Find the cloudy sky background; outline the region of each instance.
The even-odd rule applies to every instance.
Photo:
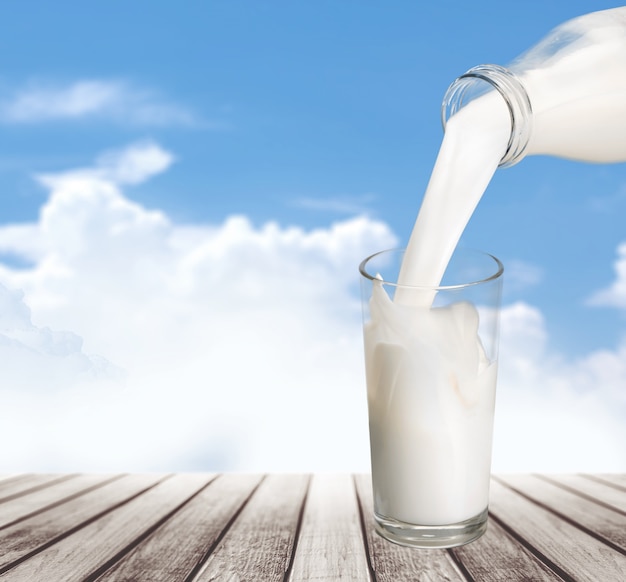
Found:
[[[0,394],[0,471],[25,470],[367,470],[369,461],[357,265],[370,252],[406,243],[441,139],[439,105],[448,83],[473,65],[489,62],[506,64],[559,23],[573,16],[618,4],[581,1],[543,3],[532,0],[521,12],[490,1],[477,6],[452,1],[424,7],[412,2],[155,2],[82,4],[68,1],[7,3],[0,7]],[[500,256],[506,267],[494,457],[494,471],[626,471],[626,165],[597,166],[537,157],[497,173],[462,241]]]

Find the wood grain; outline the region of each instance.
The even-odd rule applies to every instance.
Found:
[[[622,491],[618,488],[596,480],[589,479],[582,475],[537,475],[537,477],[556,484],[578,494],[593,500],[610,508],[626,513],[626,491]]]
[[[77,496],[84,494],[109,482],[120,477],[102,475],[87,474],[71,476],[69,479],[57,480],[46,486],[17,497],[3,505],[0,511],[0,529],[41,512],[68,501]]]
[[[4,503],[17,497],[22,496],[41,489],[51,484],[70,479],[73,475],[33,474],[25,474],[6,479],[0,482],[0,503]]]
[[[588,479],[600,481],[619,488],[624,491],[626,491],[626,474],[613,474],[609,473],[607,474],[593,474],[595,475],[583,474]]]
[[[530,475],[501,476],[502,481],[517,491],[555,512],[567,520],[595,534],[601,538],[626,552],[626,516],[620,512],[606,508],[585,497],[579,496],[569,490],[565,490],[550,482]]]
[[[490,507],[493,516],[501,525],[506,524],[505,529],[519,541],[523,540],[525,545],[536,555],[558,573],[562,572],[572,579],[580,582],[617,581],[623,580],[623,574],[626,570],[626,556],[617,552],[605,544],[555,515],[543,507],[529,500],[497,481],[493,481],[491,486]]]
[[[305,475],[269,475],[264,481],[241,513],[216,550],[210,557],[194,582],[256,580],[267,582],[282,582],[289,568],[298,530],[298,522],[310,478]]]
[[[160,482],[139,496],[116,508],[94,522],[87,525],[77,532],[62,539],[50,547],[43,550],[8,572],[11,582],[31,582],[35,580],[45,580],[47,571],[52,568],[63,581],[70,582],[81,582],[89,578],[91,574],[121,553],[182,503],[186,501],[208,482],[208,475],[175,475]]]
[[[482,582],[524,582],[529,581],[540,582],[560,582],[562,578],[549,569],[546,565],[535,557],[527,548],[512,537],[494,520],[490,519],[487,530],[483,536],[474,542],[450,551],[474,580]]]
[[[112,568],[96,580],[100,582],[169,582],[187,579],[201,562],[214,545],[232,517],[238,511],[261,481],[261,475],[223,475],[212,481],[161,527],[124,557]],[[240,553],[248,545],[242,545],[238,547]]]
[[[302,582],[311,580],[332,582],[349,581],[362,582],[371,580],[360,522],[360,518],[351,475],[337,475],[317,474],[313,477],[308,496],[296,553],[289,582]]]
[[[356,488],[361,506],[365,533],[373,570],[378,582],[465,582],[465,578],[456,566],[450,554],[444,550],[420,550],[396,545],[382,538],[375,532],[374,525],[371,479],[369,475],[360,475],[355,477]]]
[[[0,531],[0,546],[2,550],[0,557],[0,572],[4,572],[30,556],[90,523],[99,516],[157,483],[163,477],[155,475],[131,475],[58,506],[48,510]],[[12,573],[10,579],[14,579]]]
[[[21,582],[243,582],[366,581],[387,582],[524,582],[622,582],[626,581],[626,489],[623,475],[499,475],[492,479],[489,526],[484,536],[471,544],[448,550],[422,550],[397,546],[376,535],[374,528],[371,485],[369,475],[306,475],[180,474],[176,475],[10,475],[0,479],[0,581]]]

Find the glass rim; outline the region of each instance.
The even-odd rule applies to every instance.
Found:
[[[375,275],[371,275],[366,269],[367,264],[373,259],[381,255],[401,252],[404,253],[407,248],[399,247],[379,251],[365,258],[359,265],[359,272],[365,278],[373,282],[378,282],[392,287],[421,290],[435,290],[437,291],[461,289],[486,283],[496,280],[502,276],[504,272],[504,265],[496,256],[487,252],[465,247],[457,247],[460,251],[474,253],[492,259],[497,267],[497,270],[492,275],[473,281],[450,285],[440,285],[436,286],[420,285],[408,285],[386,280]]]

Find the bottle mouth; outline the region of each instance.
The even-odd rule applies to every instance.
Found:
[[[471,101],[483,94],[490,89],[495,88],[505,101],[510,115],[511,123],[511,132],[506,151],[500,162],[498,167],[509,167],[520,161],[524,156],[532,131],[532,106],[528,95],[522,83],[514,73],[507,69],[498,65],[478,65],[456,79],[449,87],[444,97],[441,110],[442,124],[445,132],[446,121]],[[477,86],[477,81],[483,81],[489,85],[481,87]]]

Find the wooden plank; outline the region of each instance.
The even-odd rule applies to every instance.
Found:
[[[545,562],[550,568],[558,573],[562,572],[578,582],[591,582],[621,580],[626,569],[626,556],[620,553],[545,509],[520,495],[497,481],[493,481],[491,486],[490,507],[493,516],[511,534]]]
[[[218,580],[257,580],[265,582],[282,582],[288,570],[309,479],[307,475],[269,475],[261,485],[225,537],[193,582],[206,582]]]
[[[37,478],[37,475],[33,474],[28,474],[20,473],[22,474],[17,474],[3,478],[0,482],[0,498],[4,496],[4,491],[7,486],[12,486],[17,483],[22,483],[30,479]],[[20,486],[18,484],[17,490],[20,490]],[[47,476],[52,477],[52,474]]]
[[[315,474],[310,487],[290,578],[290,582],[303,582],[312,580],[333,582],[348,581],[362,582],[371,580],[360,522],[358,507],[352,477],[348,475]]]
[[[622,549],[626,555],[626,515],[597,504],[583,497],[577,495],[554,484],[531,475],[510,475],[501,477],[501,480],[516,490],[558,513],[568,519],[579,524],[609,542]]]
[[[551,475],[539,475],[539,477],[561,486],[571,491],[617,510],[626,513],[626,492],[597,480],[592,480],[578,474],[566,475]]]
[[[24,495],[43,488],[51,484],[69,479],[73,475],[43,474],[24,474],[0,482],[0,503],[4,503],[22,495]]]
[[[84,474],[86,475],[77,475],[67,480],[57,481],[49,486],[32,492],[16,498],[3,504],[0,513],[0,529],[19,521],[31,517],[35,514],[50,508],[55,505],[69,501],[74,497],[88,492],[92,489],[103,485],[116,477],[109,475]]]
[[[530,552],[521,544],[507,534],[505,530],[494,520],[489,520],[487,531],[481,538],[469,544],[450,550],[467,572],[471,575],[473,580],[479,580],[483,582],[525,582],[529,581],[538,582],[562,582],[562,578],[556,574]]]
[[[219,477],[197,495],[160,528],[139,545],[102,576],[97,582],[171,582],[187,580],[208,551],[214,546],[231,519],[245,502],[261,480],[260,475],[225,475]],[[239,547],[240,554],[245,554],[250,548],[245,544]]]
[[[371,480],[370,475],[356,475],[355,480],[359,502],[360,502],[372,569],[374,570],[377,582],[461,582],[466,580],[454,563],[449,553],[444,550],[420,550],[396,545],[382,538],[375,532]]]
[[[115,559],[139,538],[206,485],[210,478],[206,475],[176,475],[162,481],[145,492],[96,520],[18,565],[0,578],[6,577],[12,582],[31,582],[35,580],[49,580],[52,571],[56,580],[67,582],[93,580],[92,574],[105,564]]]
[[[602,473],[590,475],[591,474],[584,474],[583,476],[589,479],[594,480],[601,481],[619,488],[622,490],[626,491],[626,474]]]
[[[107,511],[158,482],[163,476],[151,475],[130,475],[94,491],[48,510],[0,531],[0,572],[4,572],[14,562],[22,559],[40,548],[52,543],[68,532],[85,524],[103,512]]]
[[[10,479],[14,479],[17,477],[21,476],[21,474],[17,473],[13,473],[15,474],[6,474],[0,475],[0,483],[2,483]]]

